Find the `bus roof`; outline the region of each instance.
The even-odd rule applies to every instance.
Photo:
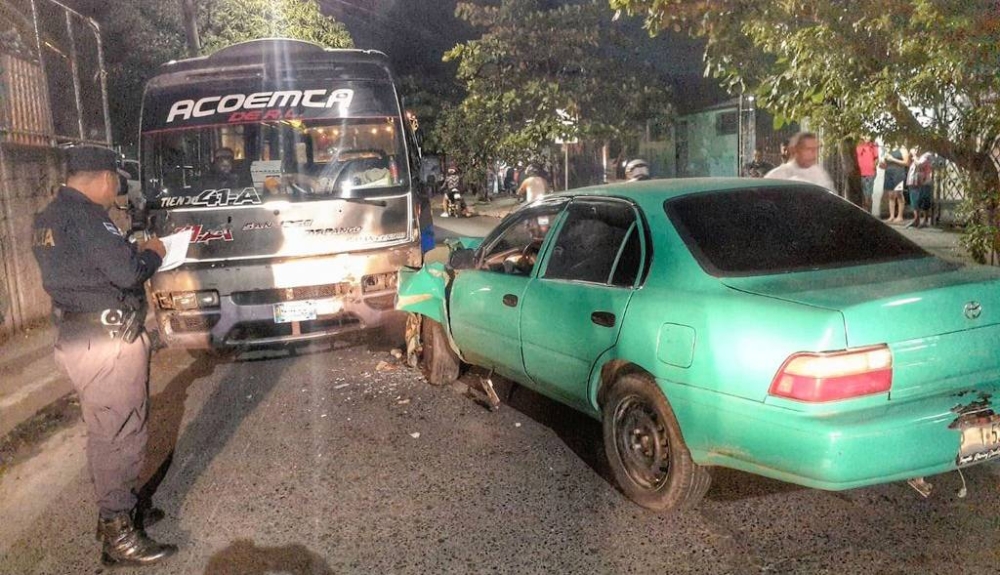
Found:
[[[326,48],[313,42],[283,38],[271,38],[246,41],[222,48],[209,55],[167,62],[159,67],[156,77],[151,80],[148,87],[155,88],[204,79],[218,78],[223,70],[245,77],[259,76],[264,70],[278,70],[288,67],[308,67],[343,68],[346,76],[356,79],[393,79],[388,57],[380,51],[372,50]]]

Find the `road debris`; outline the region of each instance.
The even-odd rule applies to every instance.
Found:
[[[378,372],[393,371],[398,369],[398,365],[394,365],[389,363],[385,361],[380,361],[377,365],[375,369]]]
[[[933,485],[929,483],[922,477],[917,477],[907,481],[907,483],[919,493],[922,497],[927,498],[932,494]]]
[[[406,365],[412,369],[418,366],[421,350],[422,352],[420,337],[422,316],[412,313],[408,315],[405,329],[406,351]]]
[[[481,379],[481,385],[488,398],[490,411],[496,411],[500,408],[501,401],[496,391],[492,380],[493,370],[491,370],[487,376]]]
[[[418,432],[413,432],[409,434],[410,436],[411,437],[415,439],[419,438],[421,434]]]

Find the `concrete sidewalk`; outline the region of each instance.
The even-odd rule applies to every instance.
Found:
[[[961,234],[956,229],[931,227],[925,228],[909,228],[892,225],[896,230],[931,253],[943,259],[954,262],[974,263],[960,243]]]
[[[28,420],[45,407],[72,391],[71,384],[54,362],[52,346],[57,332],[53,326],[47,325],[21,333],[0,346],[0,440],[20,424]],[[931,228],[912,229],[899,226],[895,229],[930,252],[944,259],[955,262],[970,261],[959,243],[959,234],[950,230]],[[477,203],[472,206],[478,215],[501,218],[520,205],[512,197],[499,197],[488,203]],[[448,257],[444,252],[439,259]]]
[[[53,355],[53,345],[56,338],[56,330],[50,323],[40,327],[22,332],[0,346],[0,438],[5,436],[18,425],[29,419],[46,406],[72,391],[72,385],[55,363]]]

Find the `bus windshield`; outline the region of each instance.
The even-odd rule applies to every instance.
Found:
[[[335,197],[360,198],[391,193],[390,188],[404,185],[410,178],[403,143],[403,130],[398,117],[387,116],[311,119],[286,119],[219,125],[197,126],[149,132],[143,138],[143,162],[148,190],[154,193],[153,204],[158,208],[240,205],[239,197],[253,197],[253,203],[275,199],[302,201]]]

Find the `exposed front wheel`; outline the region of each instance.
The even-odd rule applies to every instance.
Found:
[[[421,336],[423,351],[421,365],[425,377],[432,385],[444,385],[452,382],[459,378],[461,361],[450,345],[443,327],[440,323],[425,316],[422,319]]]
[[[692,506],[702,499],[710,484],[711,478],[706,468],[698,465],[692,460],[671,407],[651,377],[640,372],[622,376],[614,385],[602,407],[602,422],[605,450],[616,481],[626,496],[641,506],[658,511],[680,509]]]

